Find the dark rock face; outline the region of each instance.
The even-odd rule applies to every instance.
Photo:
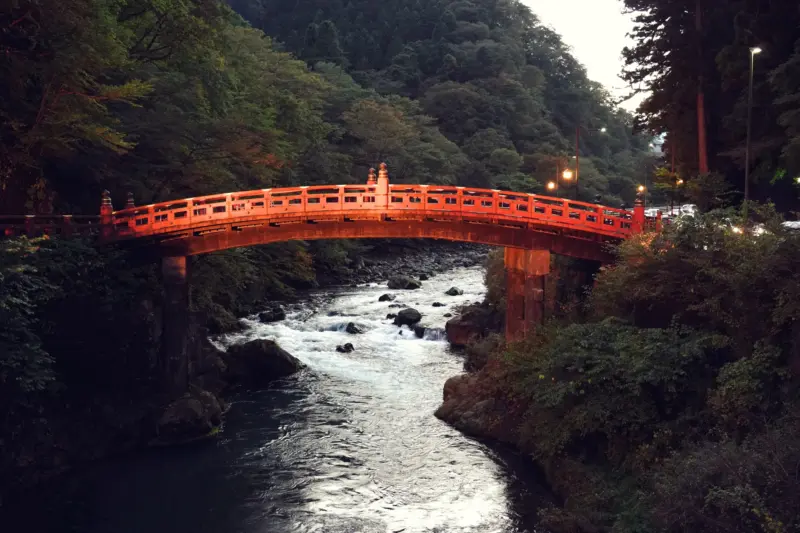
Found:
[[[421,288],[421,283],[415,279],[405,276],[397,276],[391,278],[388,283],[388,288],[395,290],[415,290]]]
[[[452,313],[447,313],[443,315],[445,318],[451,318],[453,316]]]
[[[496,420],[503,417],[498,417],[496,401],[490,397],[483,399],[476,397],[476,391],[478,379],[475,375],[466,374],[452,377],[445,383],[443,393],[443,404],[435,411],[435,416],[467,434],[480,437],[500,437],[495,433]]]
[[[458,296],[463,295],[463,290],[460,289],[456,287],[453,287],[444,293],[450,296]]]
[[[416,336],[419,338],[424,338],[427,327],[418,325],[413,327]]]
[[[441,307],[445,307],[445,304],[444,304],[440,302],[434,302],[432,305],[432,307],[438,308]]]
[[[344,346],[340,345],[336,347],[336,351],[340,353],[350,353],[354,351],[355,350],[354,346],[350,343],[346,343]]]
[[[388,319],[395,319],[398,315],[394,313],[390,313],[385,317]]]
[[[363,329],[352,322],[351,322],[346,325],[345,331],[349,334],[353,334],[355,335],[364,333]]]
[[[453,346],[465,346],[469,343],[471,339],[483,337],[490,331],[499,331],[502,325],[502,316],[487,307],[481,306],[475,306],[466,310],[462,315],[448,320],[445,328],[448,340]]]
[[[419,280],[422,281],[426,281],[430,279],[429,275],[427,274],[422,274],[419,276]]]
[[[404,308],[408,307],[406,304],[396,303],[392,304],[391,304],[387,307],[392,308]]]
[[[231,385],[236,385],[247,388],[263,388],[273,381],[292,375],[305,367],[302,363],[271,340],[255,340],[245,344],[232,346],[225,355],[223,359],[227,367],[226,378]]]
[[[223,407],[215,395],[193,386],[184,396],[172,402],[165,410],[157,422],[158,442],[167,443],[187,442],[209,436],[214,429],[222,423]]]
[[[394,321],[394,324],[399,326],[406,325],[410,327],[416,324],[421,321],[422,317],[421,313],[414,309],[408,308],[400,311]]]
[[[379,297],[379,302],[395,301],[396,297],[395,295],[388,294],[384,294]]]
[[[287,317],[286,316],[285,312],[280,306],[276,306],[268,310],[260,313],[259,312],[258,319],[263,323],[271,323],[283,320]]]

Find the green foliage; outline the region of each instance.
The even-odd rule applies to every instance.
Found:
[[[703,95],[710,169],[740,196],[744,189],[751,48],[757,46],[763,51],[754,58],[750,198],[777,201],[782,211],[795,206],[799,195],[792,182],[800,173],[800,116],[797,111],[800,100],[800,42],[796,30],[800,22],[800,13],[792,1],[734,0],[723,2],[698,2],[694,0],[625,0],[625,6],[635,16],[634,45],[624,51],[626,66],[624,77],[637,91],[649,93],[640,106],[641,122],[655,134],[667,134],[665,146],[668,157],[675,159],[678,173],[689,182],[699,174],[697,106],[698,88]]]
[[[13,409],[10,403],[21,394],[42,391],[54,380],[52,357],[43,349],[40,330],[40,321],[36,311],[59,289],[26,261],[33,254],[38,253],[39,241],[20,240],[0,241],[0,336],[0,386],[3,412]]]
[[[678,328],[664,329],[640,329],[610,317],[598,323],[572,325],[561,330],[531,359],[519,354],[511,355],[512,370],[526,377],[518,383],[520,393],[527,394],[535,410],[529,418],[534,423],[521,429],[540,455],[546,457],[558,455],[567,450],[590,461],[605,461],[617,464],[624,462],[638,446],[648,443],[655,432],[685,429],[693,420],[681,414],[701,401],[709,380],[709,360],[716,351],[727,346],[723,337]]]
[[[443,134],[451,145],[440,139],[406,155],[400,148],[403,138],[416,144],[414,133],[402,125],[402,116],[390,108],[405,108],[398,100],[347,110],[345,129],[370,146],[355,158],[370,162],[377,156],[385,157],[400,180],[429,181],[488,187],[508,187],[524,191],[542,191],[555,172],[557,157],[565,161],[574,151],[575,127],[584,129],[580,148],[585,165],[580,196],[589,201],[602,193],[610,203],[632,202],[636,184],[644,180],[648,167],[647,139],[633,134],[633,118],[613,106],[606,91],[591,81],[555,32],[544,26],[521,2],[488,0],[413,2],[390,0],[376,5],[365,0],[321,4],[312,0],[300,0],[291,11],[276,0],[240,0],[231,3],[237,11],[313,65],[322,60],[345,66],[355,79],[383,95],[407,97],[420,104],[422,111],[434,119],[436,137]],[[436,181],[436,174],[408,163],[426,160],[447,175]],[[383,154],[395,143],[397,156]],[[610,191],[611,180],[618,186]]]
[[[734,210],[715,211],[669,227],[662,233],[627,242],[620,247],[618,263],[600,272],[583,322],[564,324],[555,321],[542,327],[533,340],[505,348],[500,382],[508,403],[521,412],[518,443],[548,469],[550,480],[566,498],[564,507],[542,511],[543,524],[554,530],[633,532],[652,531],[791,531],[798,527],[796,511],[798,488],[797,410],[800,405],[798,302],[800,237],[784,230],[772,206],[757,206],[753,217],[761,226],[759,231],[737,232],[738,216]]]

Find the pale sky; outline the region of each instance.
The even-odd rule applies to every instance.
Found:
[[[619,76],[623,65],[621,56],[622,50],[630,41],[626,36],[633,28],[632,16],[621,13],[624,7],[622,0],[523,0],[544,24],[551,27],[560,35],[565,44],[572,48],[573,56],[586,67],[590,78],[604,85],[614,97],[624,96],[628,91],[626,84]],[[633,111],[641,100],[641,96],[622,104],[624,108]]]

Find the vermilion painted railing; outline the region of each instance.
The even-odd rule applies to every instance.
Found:
[[[114,211],[109,198],[105,196],[99,217],[0,217],[0,229],[9,234],[24,232],[31,234],[39,225],[61,227],[65,233],[100,232],[106,242],[165,236],[190,230],[199,231],[224,224],[268,223],[274,225],[308,222],[359,220],[389,221],[394,220],[454,220],[465,222],[522,226],[553,230],[571,230],[622,240],[645,230],[644,209],[637,205],[633,212],[594,204],[526,193],[451,186],[389,184],[386,170],[383,164],[377,181],[372,173],[366,185],[340,185],[263,189],[183,199]]]

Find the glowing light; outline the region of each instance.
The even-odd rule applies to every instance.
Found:
[[[570,170],[568,169],[563,171],[562,176],[565,180],[571,180],[573,176],[573,172]]]
[[[762,48],[756,46],[756,47],[749,48],[752,55],[755,55],[759,54],[763,51]]]
[[[678,184],[676,185],[681,185],[685,182],[684,181],[683,179],[678,179],[676,183]]]
[[[740,234],[743,232],[742,228],[738,227],[739,226],[735,226],[731,228],[734,233]]]
[[[645,187],[643,185],[639,185],[637,189],[639,191],[637,192],[643,193],[645,191]]]
[[[795,183],[800,184],[800,176],[799,176],[795,178]]]
[[[607,128],[605,127],[601,128],[600,131],[601,133],[605,133],[607,132]]]
[[[552,181],[547,183],[547,189],[552,191],[553,190],[556,188],[556,184]]]

